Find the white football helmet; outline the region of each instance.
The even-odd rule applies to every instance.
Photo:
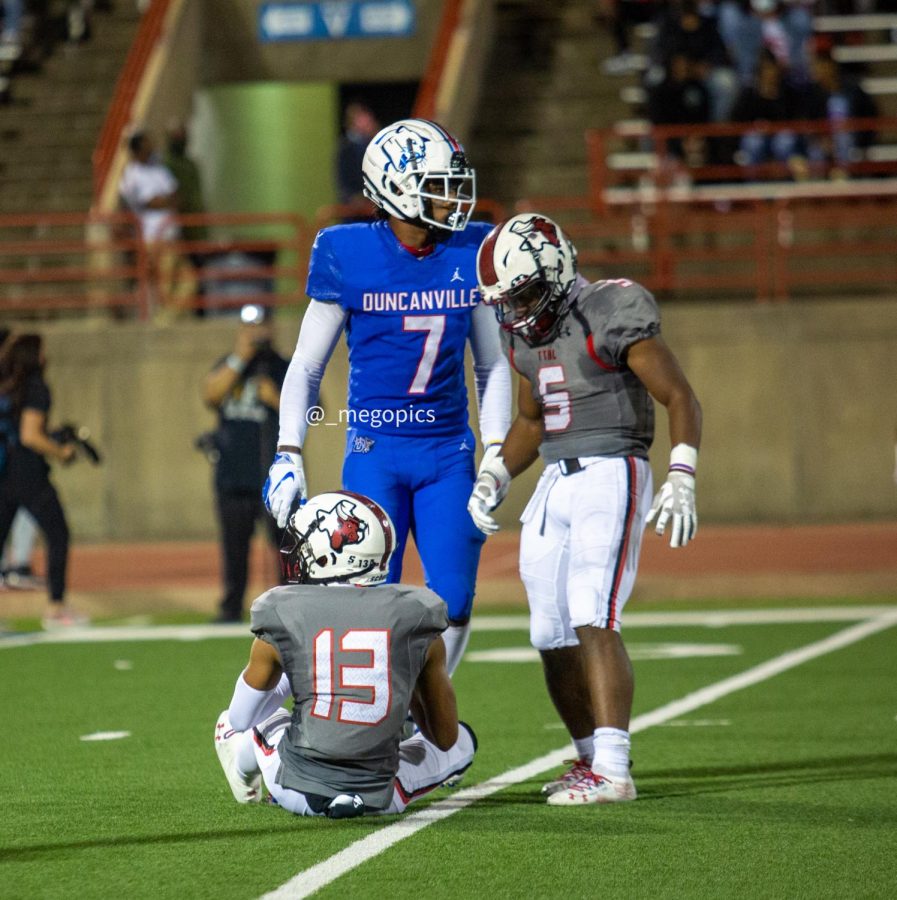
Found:
[[[530,346],[537,346],[552,340],[557,334],[577,273],[576,250],[556,223],[544,216],[526,212],[497,224],[480,246],[477,257],[477,270],[480,291],[484,304],[494,306],[499,323],[504,330],[519,336]]]
[[[422,119],[406,119],[394,123],[381,130],[370,142],[365,152],[362,167],[365,196],[386,213],[406,221],[418,220],[432,227],[452,231],[464,230],[477,200],[475,170],[469,166],[463,148],[456,138],[436,123]],[[434,216],[433,202],[450,204],[453,208],[443,222]]]
[[[286,579],[289,583],[375,585],[386,581],[390,559],[396,544],[394,526],[388,514],[370,498],[346,490],[318,494],[302,506],[288,520],[281,551]]]

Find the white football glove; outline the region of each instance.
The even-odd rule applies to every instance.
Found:
[[[280,451],[276,454],[263,489],[263,498],[267,509],[276,521],[279,528],[285,528],[294,499],[299,496],[300,502],[307,499],[307,485],[301,454]]]
[[[494,444],[487,448],[482,459],[468,504],[468,510],[477,528],[487,535],[494,534],[500,527],[490,514],[498,507],[505,497],[510,486],[511,478],[500,454],[500,445]]]
[[[673,549],[684,546],[696,535],[698,522],[695,504],[695,476],[671,470],[661,488],[655,496],[646,520],[648,524],[658,515],[655,530],[658,535],[662,535],[671,516],[672,522],[670,545]]]

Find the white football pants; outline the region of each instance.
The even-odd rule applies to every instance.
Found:
[[[381,814],[394,814],[403,812],[408,805],[436,789],[448,779],[465,771],[473,763],[475,748],[472,733],[462,723],[459,727],[458,741],[447,751],[443,751],[428,741],[420,734],[401,742],[399,767],[396,777],[392,802]],[[256,760],[267,788],[278,804],[291,813],[305,816],[324,815],[311,810],[304,794],[282,786],[275,780],[281,763],[277,747],[289,722],[285,717],[275,718],[274,728],[266,730],[264,721],[258,727],[264,740],[260,742],[253,730]]]
[[[522,516],[519,569],[529,602],[531,642],[538,650],[547,650],[578,645],[574,628],[587,626],[620,631],[620,616],[634,584],[645,520],[652,501],[652,474],[647,460],[634,457],[582,457],[583,470],[565,477],[557,464],[548,464]]]

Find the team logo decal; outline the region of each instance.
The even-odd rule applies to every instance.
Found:
[[[511,232],[519,235],[525,239],[535,253],[539,253],[545,246],[549,245],[558,248],[560,247],[560,239],[554,226],[543,217],[535,216],[529,219],[516,222],[511,226]]]
[[[354,514],[356,504],[349,500],[340,500],[331,510],[317,512],[316,528],[328,536],[331,549],[339,554],[345,546],[361,543],[366,536],[368,525]]]
[[[382,151],[388,162],[386,167],[387,171],[391,168],[398,172],[403,173],[410,167],[413,172],[419,170],[426,161],[427,152],[426,145],[428,141],[425,137],[405,127],[401,127],[384,138],[380,146]]]
[[[352,447],[352,452],[366,454],[371,450],[375,443],[374,439],[364,436],[354,436]]]

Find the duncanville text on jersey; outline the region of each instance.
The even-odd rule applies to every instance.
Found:
[[[450,289],[415,291],[383,292],[364,292],[362,299],[364,312],[401,312],[464,309],[474,308],[479,302],[479,289],[473,288],[469,290],[463,289]]]

